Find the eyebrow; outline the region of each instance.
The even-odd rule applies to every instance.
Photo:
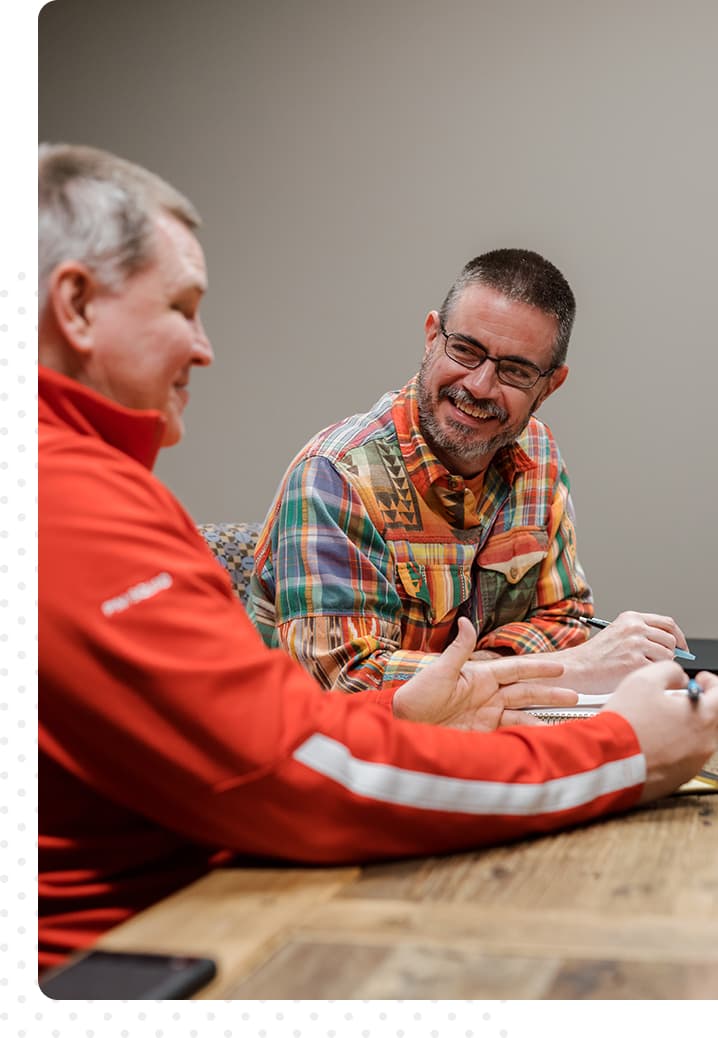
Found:
[[[493,356],[490,352],[481,342],[466,334],[458,332],[445,332],[445,334],[462,340],[468,344],[484,352],[489,356]],[[529,366],[541,371],[540,366],[526,358],[516,355],[504,355],[506,356],[496,357],[497,360],[505,360]]]

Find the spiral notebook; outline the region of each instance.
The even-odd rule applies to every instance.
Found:
[[[578,703],[571,707],[556,707],[536,705],[524,708],[525,712],[537,717],[548,724],[556,724],[571,720],[593,717],[601,709],[609,698],[609,694],[590,694],[578,693]]]
[[[537,717],[547,724],[558,724],[593,717],[599,712],[609,698],[609,694],[586,694],[578,693],[579,699],[578,703],[572,707],[560,708],[538,705],[524,708],[525,712]],[[680,787],[680,792],[706,792],[706,786],[711,787],[718,793],[718,751],[706,763],[694,778]]]

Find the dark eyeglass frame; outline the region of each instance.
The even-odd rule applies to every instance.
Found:
[[[540,378],[551,373],[557,369],[558,365],[553,365],[543,371],[536,365],[529,361],[505,357],[494,357],[479,343],[469,337],[459,333],[447,332],[442,322],[439,327],[444,339],[444,352],[450,360],[469,370],[474,370],[484,364],[487,359],[495,365],[497,378],[500,382],[513,388],[526,389],[531,389],[536,385]],[[454,338],[477,351],[476,363],[469,363],[458,359],[449,352],[449,338]],[[519,364],[536,374],[530,383],[517,382],[506,377],[505,369],[502,373],[502,366]]]

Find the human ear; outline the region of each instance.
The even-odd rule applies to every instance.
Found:
[[[569,372],[568,366],[564,364],[559,367],[551,374],[545,387],[540,393],[534,406],[533,411],[537,410],[539,406],[563,384],[568,376]]]
[[[75,261],[65,261],[57,266],[53,271],[50,278],[48,302],[55,320],[67,343],[80,352],[89,352],[93,345],[93,333],[94,301],[97,294],[97,284],[92,273],[85,265]]]
[[[434,310],[428,313],[424,323],[425,339],[425,354],[431,353],[437,337],[440,332],[440,324],[439,313]]]

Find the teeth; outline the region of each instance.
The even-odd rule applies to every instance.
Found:
[[[474,408],[469,405],[456,403],[457,408],[464,413],[473,418],[482,419],[493,417],[491,413],[478,408]]]

